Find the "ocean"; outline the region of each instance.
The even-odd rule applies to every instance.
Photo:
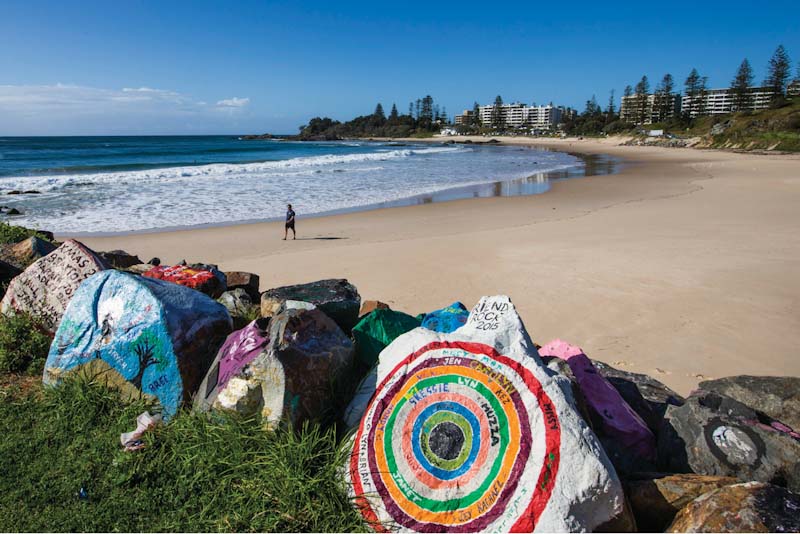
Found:
[[[587,161],[569,154],[523,147],[392,142],[301,142],[270,140],[242,140],[234,136],[172,136],[164,137],[0,137],[0,205],[22,211],[23,216],[5,217],[8,222],[70,235],[148,231],[206,225],[221,225],[283,218],[287,202],[293,204],[299,221],[306,216],[470,197],[545,193],[551,181],[585,174]]]

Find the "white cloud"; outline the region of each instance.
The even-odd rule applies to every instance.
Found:
[[[208,124],[209,128],[223,126],[236,117],[240,117],[250,102],[249,98],[232,98],[219,100],[215,106],[175,91],[147,87],[111,89],[57,83],[53,85],[0,85],[0,135],[34,135],[59,132],[147,130],[170,127],[184,129],[181,125]],[[220,114],[221,109],[228,112]]]
[[[242,98],[234,97],[229,99],[224,99],[217,102],[216,105],[220,107],[233,108],[241,108],[247,106],[251,100],[248,98]]]

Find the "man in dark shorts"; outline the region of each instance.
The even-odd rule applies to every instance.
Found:
[[[285,227],[285,234],[283,240],[286,240],[288,235],[288,230],[291,229],[293,233],[293,239],[296,239],[295,224],[295,213],[292,209],[292,205],[288,203],[287,208]]]

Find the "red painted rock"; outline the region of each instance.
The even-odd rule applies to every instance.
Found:
[[[202,292],[213,298],[219,298],[226,289],[226,284],[225,275],[214,269],[197,269],[183,265],[178,265],[170,267],[160,266],[159,264],[143,274],[143,276],[163,280],[194,289]]]
[[[666,532],[800,532],[800,495],[770,484],[755,482],[748,482],[724,487],[702,495],[690,503],[679,512]]]
[[[107,264],[93,251],[78,241],[68,239],[59,248],[30,265],[24,272],[12,280],[5,295],[0,303],[0,309],[5,315],[14,311],[23,311],[41,319],[44,327],[54,333],[73,295],[83,281],[96,273],[108,268]]]

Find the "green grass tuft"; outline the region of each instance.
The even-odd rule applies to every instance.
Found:
[[[16,373],[41,374],[44,368],[52,338],[46,334],[40,321],[26,313],[17,313],[9,316],[0,315],[0,373],[12,372]]]
[[[344,464],[345,454],[336,438],[334,428],[307,427],[295,432],[290,430],[266,431],[254,420],[229,417],[212,419],[200,414],[181,413],[168,424],[145,435],[146,449],[131,453],[122,451],[118,435],[135,427],[135,416],[149,407],[142,401],[125,405],[116,393],[86,378],[73,377],[57,388],[23,390],[9,386],[0,390],[0,522],[1,531],[362,531],[366,528],[346,494],[340,469]],[[81,487],[85,489],[88,499],[78,498]]]
[[[43,240],[50,241],[49,237],[35,230],[19,226],[9,224],[4,222],[0,222],[0,244],[17,243],[23,241],[28,238],[34,236],[38,237]]]

